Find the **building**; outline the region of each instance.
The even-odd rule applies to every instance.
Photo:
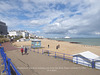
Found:
[[[21,32],[23,37],[26,38],[24,37],[29,37],[29,33],[25,31],[26,32]]]
[[[21,36],[22,34],[18,31],[10,31],[8,35],[11,36],[15,36],[13,37],[17,36]]]
[[[28,32],[23,30],[18,30],[20,31],[12,30],[14,31],[10,31],[8,35],[11,36],[15,36],[13,37],[18,36],[23,36],[23,38],[28,37],[29,37],[29,33]]]
[[[35,36],[34,34],[30,33],[29,34],[29,39],[36,37]]]
[[[1,20],[0,23],[0,35],[7,35],[7,28],[6,23],[2,22]]]
[[[44,37],[43,36],[39,36],[39,39],[43,39]]]
[[[79,64],[90,67],[98,69],[100,69],[100,56],[97,55],[89,51],[86,51],[81,53],[75,54],[73,56],[73,62],[77,64]]]

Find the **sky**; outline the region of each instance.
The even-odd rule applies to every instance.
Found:
[[[61,38],[66,36],[73,37],[100,37],[100,0],[0,0],[0,21],[1,21],[5,22],[8,27],[8,31],[13,30],[26,30],[31,33],[35,34],[39,36],[43,36],[47,38],[54,37],[61,37]]]

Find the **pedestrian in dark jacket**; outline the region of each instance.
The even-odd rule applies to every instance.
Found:
[[[27,48],[25,46],[25,54],[27,54]]]

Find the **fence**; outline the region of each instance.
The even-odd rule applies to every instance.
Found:
[[[44,54],[47,54],[48,56],[52,56],[56,58],[60,58],[61,59],[70,61],[74,63],[79,64],[90,67],[98,69],[100,69],[100,58],[99,60],[89,59],[82,57],[77,57],[79,56],[74,57],[73,55],[69,54],[62,53],[58,52],[51,51],[49,50],[37,49],[33,49],[33,52]]]
[[[33,52],[35,52],[43,54],[47,54],[48,56],[52,56],[56,58],[60,58],[64,60],[68,60],[72,62],[73,60],[73,56],[72,55],[63,53],[51,51],[49,50],[38,49],[34,49]]]
[[[14,75],[21,75],[11,61],[11,59],[6,56],[6,53],[4,52],[4,48],[2,47],[0,48],[0,54],[2,58],[2,61],[3,61],[2,65],[4,65],[4,70],[2,71],[2,73],[6,72],[6,75],[13,75],[11,73],[12,72],[12,69],[13,69],[13,70],[15,74]],[[11,68],[13,68],[11,69]]]

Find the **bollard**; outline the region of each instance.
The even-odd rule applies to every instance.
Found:
[[[8,75],[11,75],[10,64],[11,59],[9,58],[7,59],[8,63]]]
[[[65,52],[63,55],[63,60],[65,60]]]
[[[56,57],[56,51],[55,53],[55,59]]]

